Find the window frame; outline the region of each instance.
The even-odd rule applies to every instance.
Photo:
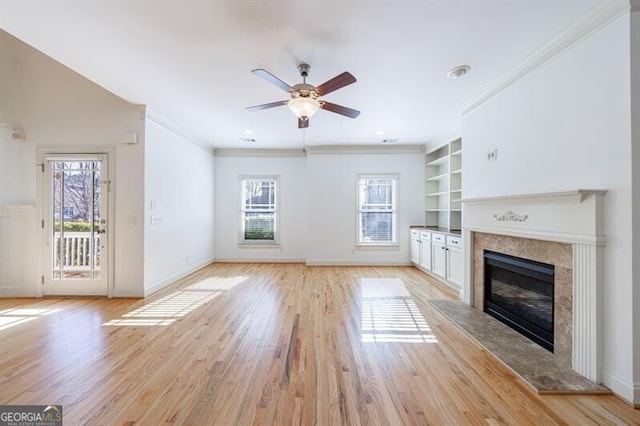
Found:
[[[399,175],[390,173],[377,173],[375,174],[365,173],[363,174],[358,174],[356,180],[356,247],[396,247],[399,245],[398,238],[398,204],[399,198],[398,194],[399,182]],[[380,212],[392,212],[392,239],[388,241],[364,241],[362,238],[363,234],[362,225],[362,214],[364,211],[371,212],[376,212],[375,209],[362,210],[363,205],[361,198],[361,183],[363,179],[384,179],[391,180],[393,189],[392,198],[391,210],[381,208]]]
[[[238,245],[265,246],[270,246],[279,245],[280,230],[279,221],[280,214],[279,210],[280,190],[280,185],[279,176],[275,175],[244,175],[239,177],[239,210]],[[274,181],[274,201],[272,209],[247,209],[244,196],[245,184],[246,181]],[[274,214],[274,240],[249,240],[245,239],[245,214],[248,212],[262,212]]]

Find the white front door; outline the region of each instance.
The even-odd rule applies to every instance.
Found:
[[[108,262],[107,213],[108,171],[106,154],[66,154],[59,156],[46,157],[44,163],[44,213],[43,228],[44,232],[43,257],[43,295],[95,295],[106,296],[108,289]]]

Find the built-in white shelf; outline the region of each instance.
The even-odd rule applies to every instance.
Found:
[[[448,163],[448,159],[446,157],[442,157],[434,160],[430,161],[425,164],[428,166],[439,166],[443,164]]]
[[[429,177],[425,180],[430,181],[438,181],[450,178],[448,173],[443,173],[430,177]]]
[[[426,154],[425,163],[426,170],[425,207],[425,226],[453,230],[461,230],[461,208],[462,192],[461,188],[462,172],[462,140],[458,138]]]

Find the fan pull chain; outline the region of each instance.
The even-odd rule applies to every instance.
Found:
[[[306,153],[306,128],[303,128],[303,153]]]

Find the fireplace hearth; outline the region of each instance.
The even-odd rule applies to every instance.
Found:
[[[484,285],[485,289],[484,311],[530,339],[549,351],[554,352],[554,266],[535,261],[486,250],[484,250]]]

